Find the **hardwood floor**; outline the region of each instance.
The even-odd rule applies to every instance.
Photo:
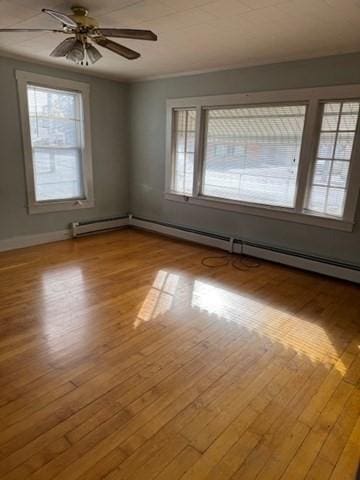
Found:
[[[200,264],[203,256],[214,254],[214,250],[134,230],[116,232],[13,251],[0,254],[0,478],[6,480],[40,479],[189,480],[350,480],[354,480],[359,458],[360,434],[360,288],[355,285],[265,262],[258,267],[240,271],[228,266],[208,268]]]

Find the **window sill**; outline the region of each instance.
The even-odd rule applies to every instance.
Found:
[[[32,204],[28,206],[28,214],[37,214],[53,212],[57,212],[73,210],[88,208],[93,208],[95,205],[95,201],[88,199],[81,200],[73,199],[71,200],[63,200],[55,201],[37,202]]]
[[[164,197],[167,200],[210,208],[235,212],[287,221],[331,229],[339,230],[349,232],[353,230],[354,224],[349,221],[339,220],[334,218],[321,216],[311,213],[303,213],[295,212],[289,209],[275,206],[256,206],[234,201],[222,199],[216,199],[212,197],[199,196],[197,197],[188,197],[177,193],[167,192]]]

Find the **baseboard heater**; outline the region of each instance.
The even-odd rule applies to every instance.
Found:
[[[85,222],[72,222],[71,227],[72,237],[77,237],[97,233],[118,229],[118,228],[128,226],[129,222],[129,216],[123,216],[121,217],[117,217]]]
[[[130,215],[129,218],[129,226],[135,227],[194,242],[228,251],[232,250],[235,253],[242,253],[247,255],[282,264],[354,282],[360,283],[360,267],[324,258],[315,257],[297,252],[234,238],[227,236],[197,230],[192,228],[151,220]]]

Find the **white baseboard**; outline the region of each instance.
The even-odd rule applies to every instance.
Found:
[[[325,262],[285,253],[270,250],[263,248],[245,244],[243,247],[243,253],[247,255],[266,260],[287,265],[293,267],[345,280],[351,281],[356,283],[360,283],[360,271],[353,269]],[[237,254],[241,252],[241,246],[235,243],[234,250]]]
[[[38,234],[19,236],[14,237],[0,240],[0,252],[32,246],[37,245],[60,241],[68,239],[72,237],[70,230],[62,230],[60,231],[50,232]]]
[[[212,247],[227,250],[229,246],[229,242],[225,240],[218,238],[211,237],[206,235],[195,233],[168,226],[155,223],[146,220],[142,220],[129,216],[129,225],[139,228],[155,232],[181,239],[190,241]]]
[[[258,246],[249,245],[245,243],[242,246],[235,242],[233,251],[236,253],[243,253],[251,256],[309,271],[325,275],[358,283],[360,283],[360,270],[358,270],[308,258],[289,253],[285,253]],[[228,251],[230,247],[230,242],[225,238],[209,236],[204,234],[183,230],[174,226],[164,225],[149,221],[137,219],[130,216],[129,221],[129,225],[143,229],[198,243]]]
[[[75,237],[86,234],[99,232],[103,231],[107,231],[127,226],[129,225],[129,217],[123,217],[125,218],[107,219],[91,222],[81,223],[75,222],[71,224],[72,232],[72,236]]]
[[[80,225],[82,224],[72,224],[74,230],[74,225],[77,232],[73,232],[69,229],[58,231],[30,235],[18,236],[0,240],[0,252],[22,248],[37,245],[60,241],[69,239],[81,234],[99,231],[106,229],[117,228],[128,226],[129,222],[128,216],[120,219],[112,220],[106,220]]]
[[[234,247],[234,253],[242,253],[258,258],[325,275],[358,283],[360,283],[360,270],[354,269],[339,265],[304,257],[289,253],[272,250],[264,247],[251,245],[244,243],[242,246],[235,242]],[[114,227],[123,227],[128,225],[185,240],[228,251],[230,247],[230,243],[228,239],[220,236],[212,235],[184,230],[175,226],[164,225],[146,220],[138,219],[130,215],[129,218],[119,219]],[[0,240],[0,252],[15,249],[69,239],[72,235],[70,230],[57,231],[39,234],[21,236]],[[94,228],[94,224],[92,224],[92,231]],[[83,233],[86,231],[86,224]],[[101,224],[99,228],[101,231]]]

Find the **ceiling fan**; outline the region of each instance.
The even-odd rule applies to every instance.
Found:
[[[69,60],[82,65],[88,65],[89,61],[93,64],[99,60],[102,56],[98,49],[93,44],[93,43],[109,50],[130,60],[136,59],[140,57],[139,53],[107,38],[108,37],[123,38],[152,41],[157,41],[157,35],[148,30],[144,30],[121,28],[100,28],[98,22],[93,18],[88,16],[88,10],[80,6],[75,6],[71,8],[73,14],[68,14],[45,8],[41,10],[62,23],[62,29],[0,29],[0,33],[7,32],[50,32],[70,34],[71,36],[62,41],[49,55],[53,57],[65,57]]]

